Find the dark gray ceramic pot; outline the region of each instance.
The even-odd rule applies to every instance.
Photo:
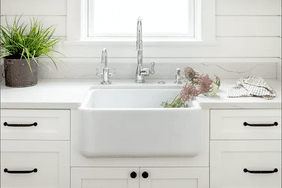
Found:
[[[14,59],[8,56],[4,58],[5,85],[9,87],[28,87],[36,85],[38,80],[38,66],[36,62],[32,59],[30,59],[30,64],[32,69],[32,73],[31,71],[27,61],[24,59]]]

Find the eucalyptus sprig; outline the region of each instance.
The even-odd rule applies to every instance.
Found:
[[[15,17],[13,24],[9,25],[6,18],[6,26],[1,25],[0,30],[1,34],[0,38],[1,42],[1,48],[0,57],[9,56],[15,59],[26,59],[29,65],[31,71],[32,71],[30,61],[32,58],[36,63],[40,62],[46,65],[46,64],[38,58],[41,56],[45,56],[51,59],[57,70],[57,66],[55,60],[62,61],[56,57],[55,58],[55,53],[62,54],[54,48],[59,46],[58,44],[61,40],[61,38],[53,38],[54,33],[56,28],[54,25],[50,26],[47,28],[43,28],[42,20],[38,22],[34,17],[30,20],[30,24],[29,31],[27,29],[28,25],[23,24],[19,24],[21,17]]]

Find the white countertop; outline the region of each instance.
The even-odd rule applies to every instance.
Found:
[[[37,85],[35,86],[24,88],[14,88],[6,87],[2,82],[1,89],[1,108],[40,108],[63,109],[77,108],[83,100],[85,95],[91,86],[109,87],[116,86],[136,86],[138,87],[143,85],[150,86],[157,86],[157,82],[162,79],[150,80],[146,80],[146,83],[140,84],[136,84],[133,79],[113,79],[111,85],[100,85],[100,79],[46,79],[44,80],[39,80]],[[236,83],[237,79],[223,80],[221,82],[221,86],[218,92],[219,97],[215,98],[207,97],[201,95],[197,97],[197,99],[202,107],[203,108],[281,108],[281,81],[274,79],[266,79],[265,81],[276,91],[277,95],[273,100],[267,100],[256,97],[228,98],[227,95],[227,91],[229,86]],[[163,80],[167,83],[163,86],[182,87],[173,85],[174,80]]]
[[[219,90],[217,94],[220,97],[216,98],[206,97],[202,95],[198,96],[197,99],[200,104],[202,108],[281,108],[281,83],[279,80],[273,79],[265,79],[266,82],[273,88],[276,93],[277,94],[275,98],[271,100],[267,100],[260,97],[248,97],[232,98],[228,98],[227,96],[227,92],[230,85],[235,85],[238,79],[224,79],[226,80],[221,80],[221,85]]]

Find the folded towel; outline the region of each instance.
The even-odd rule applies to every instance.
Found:
[[[276,95],[275,91],[260,77],[256,76],[248,76],[239,79],[236,85],[231,85],[229,88],[228,93],[228,97],[248,97],[252,96],[257,97],[261,97],[267,99],[273,99]]]

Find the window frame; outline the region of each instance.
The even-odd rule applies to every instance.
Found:
[[[216,30],[215,13],[215,0],[195,0],[195,6],[199,8],[195,8],[195,19],[198,19],[195,22],[195,38],[193,39],[185,37],[162,38],[143,38],[143,45],[155,46],[159,46],[190,45],[213,45],[217,43],[215,34]],[[88,21],[87,17],[88,9],[87,5],[89,0],[68,0],[67,5],[67,38],[64,44],[75,45],[112,45],[131,46],[135,45],[136,39],[127,37],[118,37],[114,40],[113,37],[98,37],[94,39],[87,37],[88,32],[87,29]],[[196,23],[200,23],[200,25],[196,25]]]

